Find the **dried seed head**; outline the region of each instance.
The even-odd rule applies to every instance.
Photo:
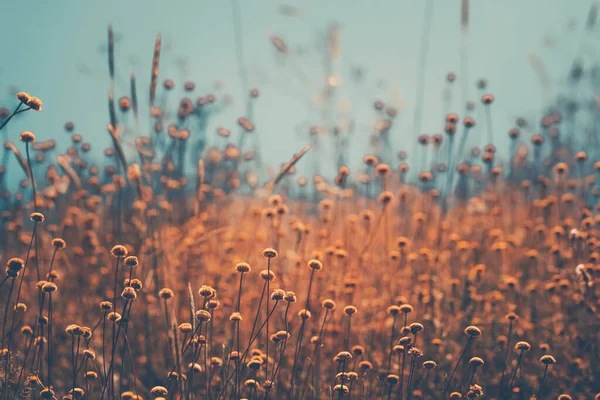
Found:
[[[156,386],[151,389],[151,392],[155,397],[160,396],[165,396],[168,394],[168,390],[165,387],[161,386]]]
[[[343,311],[346,315],[351,316],[357,313],[357,308],[351,305],[344,307]]]
[[[210,321],[211,317],[211,315],[208,311],[204,310],[197,310],[196,313],[196,318],[201,322],[206,322]]]
[[[540,358],[540,362],[543,364],[547,365],[551,365],[556,364],[556,360],[553,356],[549,355],[545,355]]]
[[[192,325],[189,323],[181,323],[178,327],[179,332],[184,334],[188,334],[192,332]]]
[[[27,103],[28,106],[35,111],[41,111],[42,109],[42,102],[39,98],[35,97],[30,97]]]
[[[51,293],[56,291],[57,290],[57,286],[55,283],[51,282],[46,282],[42,287],[42,291],[45,293]]]
[[[216,293],[215,289],[210,286],[204,285],[202,285],[198,292],[200,295],[201,296],[205,298],[210,298],[215,296],[217,294]]]
[[[251,271],[251,266],[247,263],[243,262],[239,262],[235,267],[237,272],[243,273],[247,273]]]
[[[51,241],[52,246],[53,246],[57,249],[62,249],[66,247],[66,243],[63,239],[59,238],[56,238]]]
[[[481,331],[478,327],[474,326],[468,326],[464,331],[464,332],[467,336],[474,337],[472,338],[477,337],[481,335]]]
[[[423,362],[423,367],[429,370],[437,368],[437,363],[434,361],[430,360]]]
[[[7,273],[10,277],[12,275],[8,272],[10,272],[15,275],[19,273],[24,266],[24,262],[22,259],[18,258],[12,258],[7,261],[6,267]]]
[[[260,272],[260,276],[263,280],[267,281],[265,280],[273,281],[275,278],[275,273],[272,271],[266,270],[264,270]]]
[[[480,367],[484,365],[484,360],[478,357],[473,357],[469,360],[469,364],[473,366],[474,367]]]
[[[128,286],[127,288],[126,286],[122,292],[121,297],[126,300],[135,300],[137,296],[135,289],[132,287]]]
[[[366,371],[365,372],[372,369],[373,367],[372,363],[368,361],[364,360],[366,361],[362,361],[359,363],[359,367],[362,371]]]
[[[294,303],[297,301],[297,297],[295,293],[290,291],[287,291],[284,297],[284,300],[289,303]]]
[[[403,346],[407,346],[412,343],[412,338],[408,336],[405,336],[401,338],[398,343]]]
[[[242,319],[242,317],[241,313],[237,312],[234,312],[230,315],[229,320],[232,321],[241,321]]]
[[[19,137],[20,141],[24,143],[30,143],[35,142],[36,138],[34,134],[32,132],[28,131],[25,131],[21,133]]]
[[[167,300],[173,297],[174,295],[173,291],[169,288],[164,288],[159,291],[159,295],[162,299]]]
[[[126,257],[128,254],[127,248],[125,246],[121,245],[115,245],[111,250],[111,254],[116,258],[122,257]]]
[[[54,391],[49,388],[44,388],[40,393],[40,395],[42,399],[53,399],[55,398],[55,394]]]
[[[313,260],[308,261],[308,267],[315,271],[319,271],[322,270],[323,266],[321,261],[315,259],[311,259]]]
[[[386,382],[392,385],[398,384],[400,379],[398,375],[394,374],[388,374],[386,378]]]
[[[400,313],[401,310],[399,306],[393,305],[392,305],[387,308],[387,313],[395,317],[396,316]]]
[[[108,301],[102,301],[100,304],[100,308],[104,310],[109,311],[112,309],[112,302]]]
[[[310,319],[312,315],[310,311],[306,309],[303,309],[298,312],[298,316],[303,320],[305,320]]]
[[[270,248],[266,248],[262,253],[264,257],[269,258],[269,259],[276,258],[278,255],[277,251],[274,249]]]
[[[411,313],[413,311],[413,307],[409,304],[402,304],[399,308],[402,313],[407,314]]]
[[[323,308],[331,311],[331,310],[335,309],[336,305],[336,303],[331,299],[327,299],[322,302],[322,306]]]
[[[525,352],[523,351],[528,351],[531,349],[531,345],[527,342],[523,341],[519,341],[521,342],[517,342],[514,347],[515,351],[520,351]]]
[[[339,352],[334,358],[334,361],[337,362],[341,362],[352,359],[353,358],[351,353],[346,351],[341,351],[343,352]]]
[[[38,212],[33,212],[32,214],[31,212],[30,219],[31,221],[36,223],[40,223],[44,222],[45,218],[43,214]]]
[[[272,292],[271,296],[271,300],[276,301],[281,301],[284,299],[285,295],[285,291],[281,289],[276,289]]]
[[[481,100],[483,104],[488,105],[492,103],[495,99],[495,97],[491,94],[486,94],[484,95],[483,95]]]
[[[24,92],[18,92],[16,95],[17,99],[22,103],[27,104],[31,97],[28,93]]]
[[[424,328],[424,326],[422,324],[418,323],[413,323],[409,325],[409,330],[410,328],[411,333],[415,334],[423,330]]]
[[[137,257],[135,256],[129,256],[124,259],[124,264],[130,267],[137,267],[139,262]]]

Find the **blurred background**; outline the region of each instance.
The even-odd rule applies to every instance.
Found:
[[[398,111],[390,137],[394,150],[411,150],[416,133],[442,133],[444,115],[451,110],[464,118],[466,99],[480,104],[481,94],[489,92],[497,98],[491,109],[499,150],[518,116],[538,121],[544,109],[567,87],[565,82],[575,59],[594,58],[597,29],[588,28],[592,1],[532,0],[470,0],[467,18],[459,0],[290,0],[283,2],[268,0],[176,1],[130,0],[94,2],[2,2],[0,32],[4,39],[0,70],[0,107],[15,108],[14,92],[25,91],[42,99],[44,112],[20,114],[2,133],[3,137],[17,142],[20,131],[32,130],[40,140],[55,138],[64,149],[71,142],[63,124],[71,120],[80,134],[97,149],[109,145],[107,96],[110,88],[107,58],[107,27],[112,24],[115,34],[116,98],[129,95],[129,75],[136,73],[143,135],[150,133],[148,91],[155,35],[163,34],[159,79],[159,98],[164,79],[174,79],[176,95],[170,96],[171,112],[175,112],[186,81],[195,81],[195,89],[186,95],[192,99],[214,93],[220,105],[207,122],[207,132],[212,133],[218,127],[237,129],[237,118],[246,114],[247,92],[254,87],[261,90],[251,117],[265,162],[277,166],[310,142],[309,127],[332,123],[351,132],[349,136],[351,157],[348,163],[359,162],[367,151],[375,117],[373,104],[378,100]],[[332,153],[331,144],[325,144],[316,154],[327,160]],[[473,116],[484,126],[481,108],[473,110]],[[482,91],[477,88],[478,80],[487,79],[487,88]],[[415,106],[422,102],[421,118],[415,118]],[[449,86],[446,74],[456,73],[456,81]],[[325,98],[326,89],[335,93]]]

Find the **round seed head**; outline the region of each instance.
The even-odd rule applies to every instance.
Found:
[[[413,311],[413,307],[409,304],[402,304],[400,307],[400,311],[405,314],[408,314],[412,312]]]
[[[540,358],[540,362],[545,365],[551,365],[556,364],[556,360],[553,356],[549,355],[545,355]]]
[[[260,276],[263,280],[267,280],[272,281],[275,279],[275,273],[272,271],[266,270],[264,270],[260,272]]]
[[[295,293],[290,291],[289,291],[285,293],[284,300],[289,303],[294,303],[297,301],[297,297]]]
[[[237,272],[243,273],[247,273],[251,271],[251,266],[247,263],[243,262],[239,262],[235,267]]]
[[[405,336],[401,338],[398,343],[403,346],[407,346],[412,343],[412,338],[408,336]]]
[[[240,321],[242,320],[242,316],[241,313],[237,312],[233,312],[229,317],[230,321]]]
[[[125,246],[121,245],[115,245],[111,250],[111,254],[116,258],[122,257],[126,257],[128,254],[127,248]]]
[[[327,299],[322,302],[322,307],[326,309],[331,311],[331,310],[335,309],[336,305],[336,303],[331,299]]]
[[[276,289],[272,292],[271,296],[271,300],[276,301],[281,301],[284,299],[285,295],[285,291],[281,289]]]
[[[159,295],[161,298],[166,300],[172,298],[174,295],[173,291],[169,288],[164,288],[159,291]]]
[[[424,326],[422,324],[418,323],[413,323],[409,325],[409,330],[410,328],[411,333],[415,334],[423,330],[424,328]]]
[[[36,138],[34,134],[32,132],[28,131],[25,131],[21,133],[19,137],[20,141],[24,143],[30,143],[35,142]]]
[[[343,311],[346,315],[351,316],[357,313],[357,308],[351,305],[344,307]]]
[[[362,371],[366,371],[365,372],[372,369],[373,367],[372,363],[368,361],[364,360],[366,361],[362,361],[359,363],[359,367]]]
[[[122,292],[121,297],[126,300],[135,300],[137,296],[136,292],[134,288],[128,286],[127,288],[126,286]]]
[[[387,308],[387,313],[395,317],[396,316],[400,313],[401,310],[399,306],[393,305],[392,305]]]
[[[66,243],[63,239],[59,238],[56,238],[51,241],[52,246],[53,246],[57,249],[62,249],[66,247]]]
[[[29,100],[31,97],[28,93],[24,92],[18,92],[16,95],[17,99],[22,103],[27,104]]]
[[[351,348],[353,354],[358,357],[359,356],[361,356],[365,351],[364,347],[360,345],[356,345]]]
[[[392,385],[398,384],[400,379],[398,375],[394,374],[388,374],[386,378],[386,382]]]
[[[151,392],[155,397],[160,396],[165,396],[168,394],[168,390],[165,387],[161,386],[156,386],[151,389]]]
[[[473,357],[469,360],[469,364],[475,367],[480,367],[484,365],[484,360],[478,357]]]
[[[30,97],[27,103],[28,106],[35,111],[41,111],[42,109],[42,102],[39,98],[35,97]]]
[[[531,349],[531,345],[528,342],[524,341],[519,341],[521,342],[517,342],[514,347],[515,351],[520,351],[525,352],[523,351],[528,351]]]
[[[138,266],[139,262],[137,257],[135,256],[129,256],[124,259],[124,264],[129,267],[134,267]]]
[[[112,302],[108,301],[102,301],[100,304],[100,308],[104,310],[109,311],[112,309]]]
[[[57,290],[57,286],[55,283],[51,282],[48,282],[43,285],[42,290],[45,293],[51,293],[56,291]]]
[[[204,310],[199,310],[197,311],[196,312],[196,318],[201,322],[207,322],[211,319],[211,315],[208,311]]]
[[[341,351],[343,352],[339,352],[334,358],[335,363],[336,362],[340,362],[352,359],[353,358],[351,353],[346,351]]]
[[[7,261],[6,267],[7,271],[10,271],[16,274],[17,273],[22,269],[24,265],[24,261],[22,259],[18,258],[12,258]]]
[[[319,271],[322,270],[323,266],[321,261],[314,259],[313,259],[308,262],[308,267],[315,271]]]
[[[434,361],[430,360],[423,362],[423,367],[429,370],[436,368],[437,368],[437,363]]]
[[[464,331],[464,332],[467,336],[474,337],[472,338],[477,337],[481,335],[481,331],[478,327],[474,326],[468,326]]]
[[[270,248],[266,248],[262,253],[264,257],[269,258],[269,259],[276,258],[278,255],[277,251],[274,249]]]
[[[33,212],[32,214],[31,212],[30,219],[31,221],[36,223],[40,223],[44,222],[45,218],[43,214],[38,212]]]
[[[210,286],[204,285],[203,284],[199,290],[200,297],[201,296],[207,298],[213,297],[216,293],[216,291]]]

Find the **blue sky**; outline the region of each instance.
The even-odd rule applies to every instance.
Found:
[[[117,34],[116,55],[117,82],[116,97],[128,94],[127,78],[131,72],[136,72],[142,105],[147,110],[148,87],[154,39],[159,32],[163,35],[163,52],[159,80],[172,77],[180,88],[184,80],[194,80],[197,85],[194,96],[211,92],[232,94],[233,104],[211,120],[209,131],[219,126],[235,129],[237,118],[245,112],[235,54],[231,0],[161,1],[157,0],[95,1],[55,1],[35,2],[3,1],[0,7],[0,36],[3,40],[0,68],[0,106],[15,107],[10,91],[23,90],[44,100],[44,112],[29,113],[8,126],[8,135],[14,141],[22,130],[32,130],[41,140],[53,137],[67,143],[68,139],[62,128],[66,121],[73,121],[85,140],[97,146],[109,145],[106,131],[109,82],[105,48],[109,23]],[[236,0],[240,3],[244,49],[250,85],[261,89],[255,120],[265,158],[272,164],[283,162],[307,143],[306,125],[319,122],[320,114],[310,107],[310,101],[323,86],[322,57],[317,50],[318,39],[332,22],[340,24],[341,54],[334,67],[342,82],[336,98],[339,107],[348,109],[358,128],[353,144],[353,154],[363,154],[373,119],[372,102],[377,99],[402,106],[393,140],[395,146],[407,148],[412,127],[425,0],[289,0],[285,2],[270,0]],[[471,0],[468,40],[468,75],[472,100],[479,100],[474,84],[480,78],[486,78],[497,101],[493,106],[494,130],[503,137],[518,115],[539,116],[543,100],[539,82],[528,60],[528,55],[534,53],[542,60],[552,81],[551,95],[557,93],[573,59],[588,43],[582,31],[591,1],[537,0]],[[460,0],[433,0],[433,14],[429,52],[425,72],[425,90],[422,132],[439,133],[444,107],[441,97],[448,71],[459,75],[460,25]],[[268,36],[277,34],[296,53],[285,58],[276,53]],[[357,65],[365,69],[365,79],[362,85],[351,84],[350,70]],[[282,16],[281,4],[297,7],[301,17]],[[452,109],[463,117],[458,80]],[[217,81],[222,82],[223,89],[214,89]]]

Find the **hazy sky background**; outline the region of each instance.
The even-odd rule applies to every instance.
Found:
[[[53,137],[66,144],[70,141],[62,126],[70,119],[85,139],[97,147],[107,145],[107,96],[109,85],[106,51],[107,27],[111,23],[117,36],[116,51],[117,97],[129,94],[128,77],[131,72],[137,73],[142,115],[147,115],[148,89],[154,41],[158,32],[163,34],[163,56],[161,60],[159,82],[167,78],[174,78],[180,90],[184,80],[194,80],[197,85],[192,98],[212,92],[221,97],[225,92],[233,96],[233,104],[211,119],[209,133],[217,126],[236,128],[236,118],[245,113],[235,55],[231,0],[166,1],[162,0],[92,1],[55,1],[0,1],[0,35],[3,39],[0,67],[0,105],[13,109],[16,103],[11,91],[23,90],[44,100],[44,112],[29,113],[8,125],[8,136],[15,141],[22,130],[32,130],[41,140]],[[334,68],[343,81],[336,100],[347,107],[358,128],[353,143],[353,154],[364,154],[374,115],[372,105],[376,99],[402,107],[392,140],[397,148],[411,149],[407,141],[412,130],[418,61],[426,0],[289,0],[283,3],[273,0],[236,0],[240,2],[244,46],[250,86],[261,89],[255,120],[265,157],[272,164],[283,162],[308,142],[306,131],[309,124],[320,123],[319,115],[308,103],[323,86],[322,54],[318,50],[319,38],[331,23],[337,22],[341,29],[341,56]],[[544,63],[553,84],[552,95],[558,92],[574,58],[585,47],[586,39],[582,32],[591,0],[471,0],[468,40],[468,65],[471,99],[480,101],[474,83],[480,78],[486,78],[497,100],[493,107],[494,130],[504,139],[516,116],[539,117],[543,99],[539,81],[529,63],[528,54],[535,52]],[[426,80],[422,132],[440,132],[444,109],[441,96],[447,73],[451,71],[459,75],[454,94],[453,110],[464,116],[460,98],[460,0],[433,0],[434,6],[429,52],[425,72]],[[270,34],[283,38],[294,54],[284,57],[277,53],[269,40]],[[365,78],[361,85],[351,84],[350,70],[355,67],[364,68]],[[281,4],[297,7],[301,12],[300,17],[283,16],[280,11]],[[223,82],[223,89],[214,89],[215,81]],[[300,72],[307,77],[304,82],[297,77]],[[145,119],[142,127],[149,129]]]

